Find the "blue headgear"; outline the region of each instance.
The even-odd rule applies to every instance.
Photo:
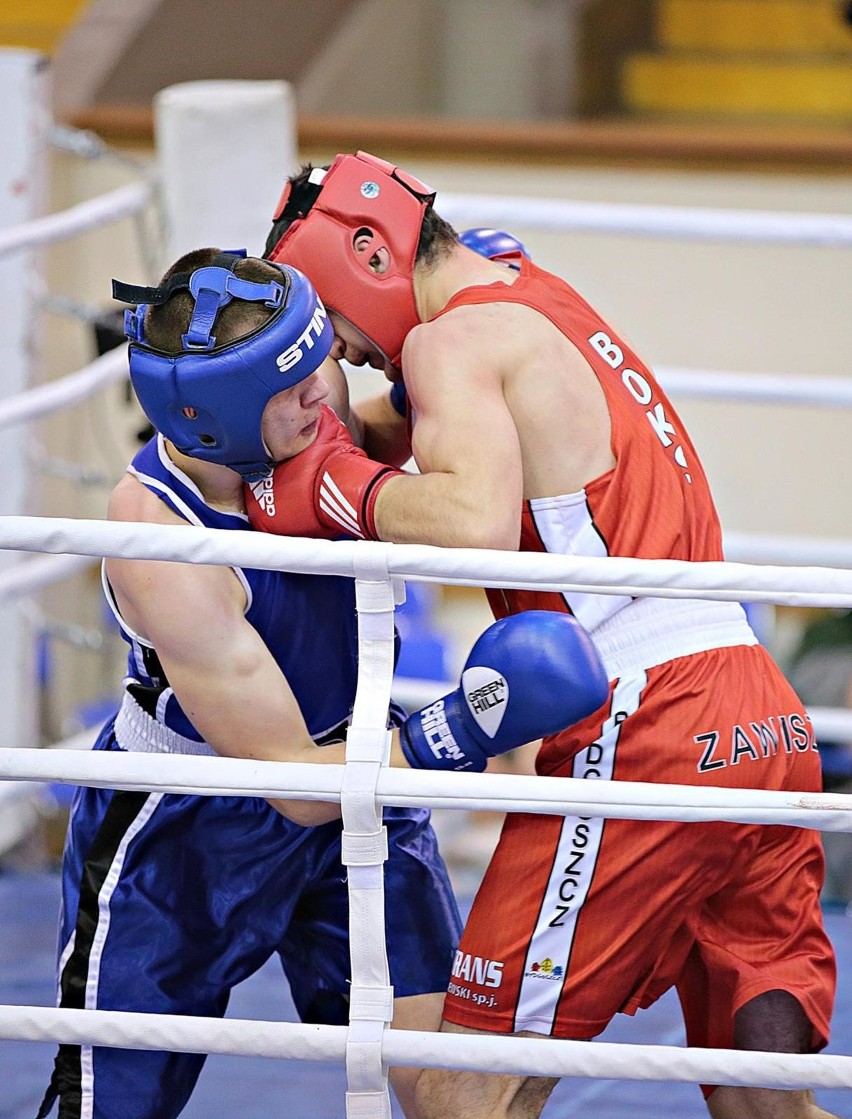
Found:
[[[142,407],[151,423],[184,454],[231,468],[251,483],[269,475],[274,464],[261,436],[261,418],[270,398],[302,381],[317,369],[329,353],[334,335],[324,307],[308,279],[293,267],[277,264],[282,279],[265,283],[243,280],[232,271],[246,251],[219,254],[210,266],[175,275],[159,288],[141,287],[113,281],[113,297],[122,302],[141,305],[125,313],[125,332],[130,341],[129,360],[131,382]],[[148,305],[161,305],[179,290],[188,290],[196,301],[187,332],[182,337],[182,353],[169,353],[152,348],[144,338],[144,318]],[[219,310],[235,299],[263,303],[272,310],[270,317],[252,332],[219,347],[212,332]]]
[[[529,259],[530,254],[520,240],[507,232],[485,227],[477,227],[460,232],[459,239],[461,244],[483,256],[491,259],[504,260],[504,263],[512,264],[510,257],[519,254]]]

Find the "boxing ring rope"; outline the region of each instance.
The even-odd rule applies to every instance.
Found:
[[[776,244],[837,248],[852,247],[852,217],[841,214],[810,214],[745,210],[716,210],[707,208],[576,202],[549,198],[521,198],[509,195],[447,193],[440,193],[440,214],[456,226],[489,226],[499,229],[526,229],[553,232],[576,232],[743,243]]]
[[[78,403],[86,399],[99,389],[128,378],[126,347],[121,346],[102,355],[80,370],[6,398],[0,401],[0,429],[42,417]]]
[[[726,558],[740,562],[761,563],[799,564],[838,567],[852,567],[852,541],[827,538],[806,538],[775,534],[752,534],[726,531],[723,535],[723,547]]]
[[[687,397],[769,403],[784,405],[804,404],[813,407],[852,406],[852,381],[843,378],[823,377],[802,377],[659,367],[656,371],[661,384],[667,391]],[[0,428],[34,419],[86,399],[99,389],[127,375],[126,349],[118,347],[81,369],[44,385],[23,391],[0,401]]]
[[[748,824],[781,824],[831,832],[852,832],[852,794],[809,793],[693,786],[491,773],[482,774],[400,770],[384,767],[375,784],[375,801],[383,807],[437,808],[559,815],[593,814],[608,818],[689,822],[708,820]],[[0,780],[35,780],[137,792],[151,789],[183,795],[220,796],[248,796],[294,800],[340,802],[345,799],[344,765],[249,761],[235,758],[168,755],[153,756],[60,749],[0,748]]]
[[[34,248],[61,241],[97,228],[107,223],[138,214],[153,200],[156,188],[154,182],[140,181],[126,185],[106,194],[79,204],[66,210],[32,220],[7,230],[0,231],[0,257],[16,252]]]
[[[79,1043],[312,1057],[319,1060],[346,1059],[348,1081],[347,1116],[389,1116],[386,1069],[390,1065],[482,1069],[523,1074],[678,1080],[771,1087],[847,1087],[852,1085],[852,1057],[741,1053],[646,1046],[617,1046],[498,1037],[462,1037],[388,1030],[393,1008],[383,933],[381,867],[385,857],[380,807],[391,803],[489,807],[502,810],[594,814],[636,819],[735,819],[819,826],[825,830],[852,830],[852,797],[657,786],[627,787],[623,783],[547,778],[498,775],[393,772],[384,766],[388,734],[375,712],[386,710],[393,668],[393,612],[401,577],[484,586],[595,587],[601,594],[653,589],[663,595],[777,601],[852,603],[852,571],[802,568],[766,569],[721,563],[589,559],[370,543],[314,541],[186,527],[9,517],[0,519],[0,548],[113,555],[318,572],[355,577],[359,622],[359,680],[345,766],[317,766],[166,755],[155,758],[15,749],[0,751],[0,774],[14,779],[37,776],[109,787],[150,787],[209,795],[228,792],[340,800],[344,820],[343,849],[350,889],[353,977],[350,1026],[334,1027],[217,1021],[33,1007],[0,1008],[0,1036]]]
[[[384,1065],[454,1069],[523,1075],[747,1085],[784,1089],[805,1088],[847,1088],[852,1082],[852,1056],[787,1054],[599,1042],[590,1043],[564,1040],[464,1035],[390,1029],[383,1032],[380,1045]],[[346,1052],[348,1027],[321,1025],[118,1012],[7,1006],[0,1008],[0,1037],[113,1047],[324,1061],[342,1061]]]
[[[823,377],[798,377],[768,373],[743,373],[655,366],[655,375],[666,392],[685,397],[765,403],[780,405],[804,405],[814,407],[852,406],[852,381],[845,378]]]
[[[129,522],[111,522],[83,519],[0,516],[0,549],[128,558],[184,561],[192,563],[251,567],[358,578],[361,564],[386,557],[388,576],[394,578],[443,584],[643,596],[652,591],[656,597],[684,598],[699,597],[722,601],[746,601],[799,606],[852,607],[852,571],[832,568],[760,566],[720,561],[706,562],[505,552],[485,549],[447,549],[424,545],[286,538],[260,533]]]

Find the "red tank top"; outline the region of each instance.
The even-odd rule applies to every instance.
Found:
[[[605,394],[611,422],[611,444],[616,466],[588,482],[580,492],[524,501],[520,550],[570,554],[709,561],[722,560],[721,530],[707,481],[693,446],[675,410],[646,366],[602,318],[565,282],[524,259],[518,278],[513,285],[496,284],[466,288],[454,296],[440,315],[461,306],[497,302],[524,304],[546,316],[578,349],[594,371]],[[491,591],[488,595],[496,617],[526,609],[568,609],[591,630],[630,600],[606,595],[584,595],[526,591]]]

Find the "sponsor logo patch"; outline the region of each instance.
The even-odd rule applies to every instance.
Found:
[[[465,761],[465,756],[452,733],[445,711],[443,698],[421,710],[419,715],[422,729],[426,742],[435,757],[440,760],[447,758],[460,762]]]
[[[503,719],[508,705],[509,691],[508,685],[502,674],[491,668],[483,666],[472,666],[463,673],[461,682],[468,708],[482,730],[491,738],[495,738]]]
[[[452,972],[453,977],[481,986],[495,988],[499,987],[502,983],[504,963],[458,951],[456,951]]]
[[[556,981],[562,981],[564,974],[564,968],[560,965],[554,965],[553,961],[550,957],[546,957],[540,961],[533,962],[524,974],[525,978],[535,978]]]
[[[276,359],[276,365],[283,374],[299,363],[306,351],[312,350],[317,339],[321,336],[327,317],[327,312],[318,297],[316,306],[312,316],[306,328],[296,341],[286,348]]]
[[[273,478],[270,476],[258,481],[254,482],[250,484],[250,488],[262,512],[266,513],[269,517],[274,517],[276,512]]]

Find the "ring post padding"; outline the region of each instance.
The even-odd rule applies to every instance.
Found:
[[[154,134],[159,164],[171,259],[205,244],[233,249],[245,247],[253,254],[261,253],[284,182],[296,164],[296,132],[294,99],[290,85],[282,81],[226,81],[190,81],[162,89],[154,98]]]
[[[395,652],[394,609],[398,589],[388,572],[386,548],[368,543],[360,544],[353,559],[359,646],[358,682],[352,720],[348,734],[341,792],[341,810],[343,819],[342,858],[348,870],[348,880],[351,976],[350,1021],[346,1049],[346,1119],[391,1119],[391,1106],[382,1054],[383,1033],[392,1019],[393,1003],[386,948],[384,890],[384,866],[388,853],[387,830],[382,823],[382,810],[375,796],[380,773],[389,756],[390,736],[387,726]]]
[[[48,192],[48,122],[49,73],[46,56],[36,51],[8,48],[0,50],[0,102],[3,106],[1,133],[3,158],[0,162],[0,239],[45,211]],[[0,259],[0,281],[3,290],[0,365],[4,398],[29,389],[41,356],[38,344],[43,332],[37,329],[36,293],[44,282],[43,265],[39,254],[28,252]],[[31,682],[36,679],[34,637],[31,624],[11,601],[0,605],[0,692],[5,698],[0,716],[0,742],[21,747],[35,741],[37,722],[36,692]],[[3,485],[0,495],[0,514],[14,514],[34,506],[33,481],[28,462],[29,430],[24,426],[0,433],[0,455],[4,464]],[[0,555],[0,570],[5,576],[19,564],[16,556]]]

